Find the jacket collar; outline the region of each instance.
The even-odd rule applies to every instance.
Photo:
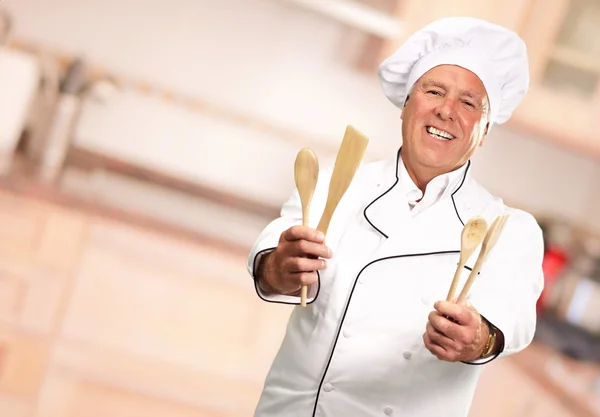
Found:
[[[481,215],[489,202],[493,200],[492,196],[482,190],[470,177],[470,160],[463,169],[454,172],[459,175],[450,176],[448,186],[441,199],[424,212],[416,216],[413,224],[420,224],[419,218],[425,216],[429,217],[429,213],[435,214],[435,218],[443,222],[445,228],[457,228],[459,234],[466,221],[475,215]],[[376,231],[386,238],[400,233],[405,236],[407,226],[406,222],[402,223],[398,210],[408,210],[408,204],[404,188],[400,186],[400,167],[401,161],[399,149],[395,157],[385,162],[380,180],[376,185],[382,191],[366,207],[363,213],[366,220]]]
[[[425,194],[419,189],[410,176],[402,159],[400,150],[400,156],[396,159],[398,184],[402,188],[408,204],[415,205],[417,201],[421,200],[416,209],[417,213],[429,207],[444,198],[452,195],[463,183],[470,166],[470,161],[454,171],[443,174],[432,179],[427,186]]]

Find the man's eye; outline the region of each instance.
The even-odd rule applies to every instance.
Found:
[[[468,101],[464,101],[464,105],[465,104],[470,107],[474,108],[475,106],[474,104]]]
[[[438,95],[440,95],[442,94],[438,91],[434,90],[430,90],[426,92],[429,94]]]

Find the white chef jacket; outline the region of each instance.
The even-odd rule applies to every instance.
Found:
[[[423,211],[444,197],[449,195],[457,189],[461,182],[468,165],[464,165],[454,171],[433,178],[428,184],[424,193],[418,188],[410,176],[401,159],[398,164],[398,172],[399,182],[398,184],[402,189],[407,201],[408,206],[411,211],[410,215],[414,216]]]
[[[327,234],[326,243],[334,251],[326,269],[320,272],[318,282],[309,289],[308,307],[295,307],[291,315],[285,337],[267,376],[255,417],[351,417],[356,416],[467,417],[477,382],[483,367],[477,364],[453,363],[439,360],[425,348],[422,337],[434,302],[445,299],[459,258],[461,233],[464,223],[474,216],[483,216],[490,223],[498,214],[511,214],[502,234],[471,290],[469,299],[475,308],[504,333],[505,345],[500,357],[523,350],[532,341],[536,320],[535,304],[543,288],[542,262],[543,244],[541,229],[531,214],[504,205],[501,199],[493,196],[471,178],[468,163],[460,169],[432,180],[420,202],[411,210],[409,203],[419,198],[398,154],[394,159],[366,164],[361,167],[337,208]],[[248,269],[252,276],[261,256],[276,247],[281,233],[293,225],[301,224],[301,205],[296,191],[283,206],[280,217],[269,224],[259,236],[248,257]],[[325,205],[331,172],[320,174],[311,206],[310,226],[316,228]],[[256,292],[266,301],[299,305],[299,297],[263,294],[254,280]],[[460,280],[459,291],[478,255],[478,250],[469,260]]]

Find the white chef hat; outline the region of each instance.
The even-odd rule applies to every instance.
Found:
[[[526,93],[529,86],[529,69],[526,45],[516,33],[505,28],[480,19],[465,17],[442,18],[426,26],[414,34],[391,56],[380,65],[378,72],[384,93],[393,104],[402,108],[407,95],[416,81],[425,73],[436,66],[446,64],[459,66],[469,70],[479,77],[487,91],[490,107],[490,124],[494,123],[500,124],[507,121]]]

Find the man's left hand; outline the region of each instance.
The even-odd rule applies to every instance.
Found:
[[[483,321],[480,314],[472,307],[444,301],[439,301],[434,304],[435,310],[430,313],[423,340],[428,350],[439,359],[452,362],[463,361],[468,362],[479,358],[483,350],[488,337],[488,327]]]

